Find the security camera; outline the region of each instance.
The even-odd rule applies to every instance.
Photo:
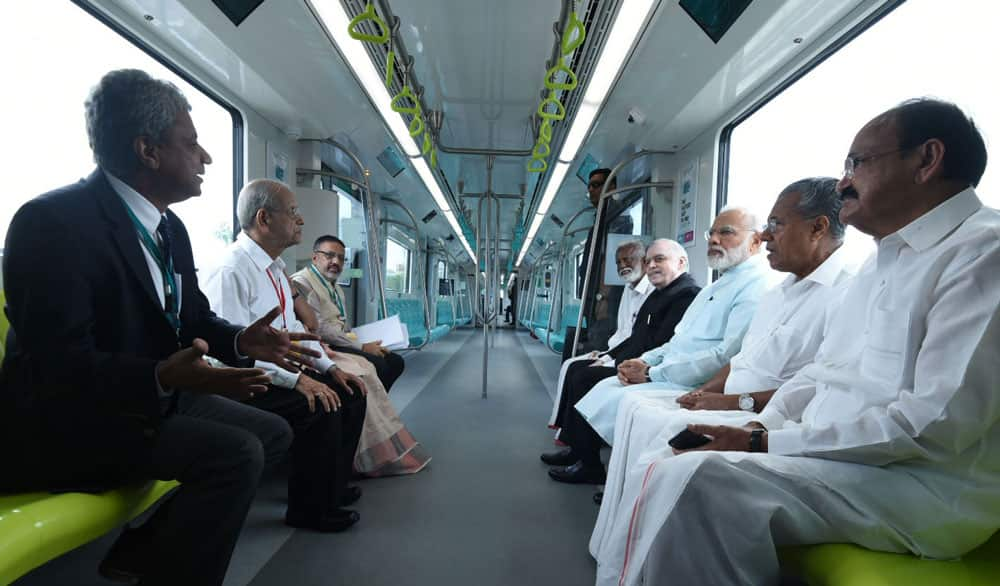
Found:
[[[640,111],[636,108],[632,107],[634,108],[630,108],[627,114],[626,120],[629,124],[642,125],[645,120],[645,115]]]

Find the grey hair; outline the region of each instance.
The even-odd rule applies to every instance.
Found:
[[[256,213],[261,209],[273,212],[280,209],[279,195],[284,190],[290,190],[288,185],[280,181],[269,179],[255,179],[246,184],[241,190],[237,202],[237,218],[243,231],[256,227]]]
[[[720,210],[718,215],[732,211],[740,212],[747,219],[749,224],[748,228],[752,229],[754,232],[758,232],[762,223],[759,217],[748,208],[740,206],[726,206]]]
[[[651,242],[649,248],[652,248],[654,245],[661,244],[667,247],[669,253],[685,260],[684,272],[687,272],[689,261],[687,250],[675,240],[666,238],[660,238]]]
[[[130,178],[140,167],[140,161],[134,150],[133,141],[140,136],[146,136],[159,145],[164,142],[166,133],[174,124],[179,114],[191,110],[191,106],[181,91],[170,82],[153,78],[143,71],[134,69],[122,69],[107,73],[92,90],[85,103],[86,129],[96,165],[120,178]]]
[[[616,254],[624,249],[631,249],[635,251],[631,256],[636,256],[636,254],[640,257],[645,253],[646,247],[644,243],[636,239],[632,239],[621,242],[616,248]]]
[[[824,216],[829,220],[831,236],[835,242],[840,243],[844,240],[846,226],[840,219],[839,215],[842,204],[842,200],[836,189],[837,179],[829,177],[812,177],[793,182],[779,194],[779,199],[792,194],[799,194],[799,200],[795,210],[804,220]]]

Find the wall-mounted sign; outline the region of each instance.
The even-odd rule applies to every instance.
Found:
[[[680,178],[680,193],[678,211],[678,224],[677,241],[687,248],[695,245],[696,210],[697,196],[697,181],[698,159],[696,158],[682,170]]]

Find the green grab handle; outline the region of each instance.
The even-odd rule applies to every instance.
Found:
[[[543,159],[547,157],[551,154],[551,148],[547,142],[538,141],[532,151],[532,157],[536,159]]]
[[[565,107],[558,99],[553,92],[544,100],[540,104],[537,110],[537,114],[542,118],[548,120],[560,120],[564,119],[566,114]],[[546,112],[545,109],[548,104],[555,104],[557,112],[553,113]]]
[[[422,111],[415,95],[407,84],[397,95],[393,97],[390,103],[391,109],[402,114],[410,114],[419,115]],[[400,105],[400,102],[406,99],[410,99],[414,102],[414,107],[405,107]]]
[[[586,30],[582,22],[578,17],[575,11],[570,16],[570,18],[562,38],[561,43],[562,57],[571,53],[577,48],[582,45],[586,38]],[[578,36],[574,39],[571,38],[574,32],[579,32]]]
[[[422,147],[421,152],[422,155],[427,155],[432,149],[432,142],[431,142],[429,130],[424,132],[424,138]]]
[[[547,161],[544,159],[540,159],[532,158],[527,165],[527,171],[533,173],[539,173],[543,172],[547,170]],[[535,163],[540,163],[540,166],[536,166]]]
[[[351,37],[357,40],[378,43],[385,43],[390,37],[389,28],[384,20],[377,15],[373,4],[369,2],[365,10],[352,19],[349,24],[348,32]],[[369,20],[372,21],[381,29],[381,34],[377,35],[372,35],[360,32],[357,28],[361,23]]]
[[[411,137],[415,137],[421,133],[424,129],[424,123],[421,116],[417,113],[412,120],[409,125],[409,132]]]
[[[553,128],[552,130],[551,121],[548,119],[544,119],[539,128],[539,141],[543,141],[547,143],[551,141]]]
[[[433,170],[437,168],[437,151],[438,150],[434,149],[431,151],[430,158],[430,164]]]
[[[553,90],[572,90],[576,88],[578,84],[578,80],[574,71],[564,64],[560,63],[547,71],[546,75],[545,84],[546,88]],[[561,83],[553,82],[554,77],[559,71],[563,71],[568,75],[569,81]]]
[[[394,75],[394,64],[395,56],[394,51],[390,50],[387,56],[387,65],[386,70],[385,85],[388,90],[391,87],[393,75]]]

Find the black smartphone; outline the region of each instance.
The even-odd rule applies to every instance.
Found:
[[[696,448],[704,445],[710,442],[711,438],[705,435],[697,434],[685,428],[667,442],[670,446],[678,450],[686,450]]]

